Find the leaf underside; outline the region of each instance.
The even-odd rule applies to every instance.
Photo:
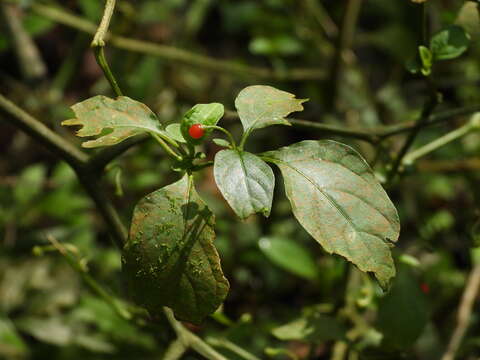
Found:
[[[145,307],[153,315],[161,312],[163,306],[170,307],[180,320],[198,323],[218,308],[224,300],[228,292],[229,284],[221,269],[219,256],[213,244],[215,236],[214,229],[214,216],[199,197],[188,177],[184,176],[181,180],[148,195],[137,204],[133,217],[128,241],[123,252],[123,270],[128,288],[136,302]]]
[[[84,142],[82,146],[86,148],[91,148],[114,145],[130,137],[143,133],[165,133],[161,129],[159,120],[153,112],[144,104],[127,97],[123,96],[113,99],[100,95],[88,99],[72,106],[76,118],[63,121],[62,125],[72,126],[77,125],[83,126],[76,132],[76,136],[83,137],[98,136],[97,139]]]
[[[271,210],[275,180],[272,169],[262,160],[253,154],[248,152],[232,150],[222,150],[216,154],[214,168],[214,172],[215,180],[222,194],[233,210],[241,219],[245,219],[251,215],[257,213],[261,213],[268,218]]]
[[[368,165],[356,151],[345,145],[332,141],[304,141],[293,145],[263,154],[263,158],[267,158],[279,167],[284,178],[287,197],[290,201],[294,215],[302,225],[323,247],[327,252],[341,255],[356,265],[360,270],[374,273],[382,288],[387,288],[391,279],[396,273],[390,250],[390,245],[398,239],[400,227],[396,209],[379,183]]]
[[[303,111],[302,103],[307,99],[296,99],[294,95],[269,86],[256,85],[245,88],[240,92],[235,101],[235,106],[237,110],[245,132],[266,127],[272,125],[280,124],[283,125],[292,125],[285,119],[291,112]]]

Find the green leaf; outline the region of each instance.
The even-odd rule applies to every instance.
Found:
[[[345,145],[332,141],[304,141],[263,155],[263,159],[275,163],[280,169],[284,177],[286,193],[291,203],[294,215],[306,230],[330,253],[339,254],[355,264],[360,270],[373,272],[383,288],[387,288],[390,280],[396,273],[390,250],[391,243],[398,240],[400,224],[396,210],[365,160],[353,149]]]
[[[223,117],[224,113],[224,106],[219,103],[212,103],[208,104],[197,104],[186,113],[183,118],[181,122],[181,132],[185,140],[190,143],[195,144],[200,144],[207,135],[213,131],[212,129],[205,129],[205,136],[199,139],[195,139],[191,138],[188,131],[191,126],[195,124],[200,124],[206,126],[213,126],[217,125],[218,121]]]
[[[235,101],[235,105],[237,110],[245,132],[249,132],[255,129],[258,129],[277,124],[286,125],[291,125],[286,118],[290,113],[303,110],[302,104],[308,99],[296,99],[294,95],[269,86],[256,85],[245,88],[240,92]]]
[[[272,169],[262,160],[252,153],[235,150],[222,150],[216,154],[214,165],[214,175],[216,183],[222,194],[228,203],[234,211],[241,219],[245,219],[251,215],[257,213],[262,213],[265,217],[269,216],[271,210],[275,180]]]
[[[259,246],[261,250],[271,262],[288,271],[294,274],[310,280],[318,278],[319,273],[318,268],[314,260],[308,251],[303,247],[293,240],[285,238],[269,237],[264,237],[259,240]]]
[[[218,254],[213,244],[214,238],[214,217],[194,189],[193,182],[185,175],[181,180],[148,195],[138,203],[134,211],[129,237],[123,252],[123,269],[127,284],[136,302],[143,306],[153,315],[159,314],[164,306],[170,307],[179,319],[199,324],[202,319],[216,310],[224,300],[228,292],[229,285],[222,272]]]
[[[28,348],[22,338],[18,333],[15,328],[12,322],[7,318],[0,316],[0,357],[5,356],[6,359],[11,358],[18,358],[24,356],[28,353]]]
[[[433,55],[433,60],[448,60],[456,58],[463,54],[468,48],[470,40],[470,37],[461,26],[455,25],[450,25],[432,37],[430,44],[430,49]]]
[[[308,341],[314,343],[319,343],[330,340],[342,340],[345,336],[345,329],[343,325],[334,318],[317,313],[313,313],[311,314],[307,314],[291,322],[276,328],[272,330],[272,334],[277,338],[284,341],[301,340]]]
[[[24,205],[33,200],[42,190],[46,175],[46,167],[42,164],[36,164],[28,167],[23,170],[15,186],[14,191],[14,197],[18,203]]]
[[[182,143],[186,143],[186,141],[183,136],[181,131],[181,127],[180,123],[175,123],[168,125],[165,130],[170,137],[175,140]]]
[[[406,265],[400,265],[397,276],[394,281],[390,292],[383,298],[379,301],[378,318],[378,325],[379,329],[384,335],[384,343],[402,350],[406,349],[413,345],[416,340],[420,336],[428,321],[428,312],[429,306],[417,280],[413,274],[411,269]]]
[[[72,106],[76,118],[63,121],[62,125],[72,126],[73,125],[82,125],[81,129],[77,131],[76,135],[80,137],[98,136],[96,140],[85,141],[82,146],[86,148],[90,148],[114,145],[130,137],[143,133],[148,133],[165,134],[156,115],[144,104],[123,96],[113,99],[100,95],[88,99]]]
[[[223,147],[230,147],[230,143],[227,140],[219,138],[215,138],[211,140],[217,145]]]

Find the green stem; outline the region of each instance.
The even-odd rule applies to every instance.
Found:
[[[227,360],[223,355],[219,353],[209,345],[200,338],[191,332],[187,329],[178,321],[175,318],[172,311],[168,308],[164,307],[164,312],[168,321],[174,330],[177,335],[178,339],[183,343],[186,348],[190,347],[198,353],[208,359],[213,360]]]
[[[188,349],[182,341],[178,339],[175,339],[169,346],[163,357],[163,360],[175,360],[180,359],[183,355]]]
[[[167,142],[162,139],[158,134],[154,133],[150,133],[153,138],[157,141],[166,152],[169,155],[178,161],[182,161],[183,160],[182,156],[181,156],[174,151],[167,143]]]
[[[244,147],[245,144],[248,138],[253,130],[252,127],[245,132],[244,133],[241,139],[240,143],[238,147],[240,151],[243,151]]]
[[[445,135],[415,150],[407,154],[402,161],[402,165],[409,165],[413,164],[416,160],[442,147],[447,144],[468,134],[477,128],[470,122],[469,122],[457,129],[452,131]]]
[[[240,357],[246,360],[260,360],[259,358],[247,351],[235,344],[224,338],[216,338],[210,337],[212,338],[207,338],[206,341],[213,346],[218,347],[222,347],[234,353]]]
[[[237,148],[236,143],[232,135],[229,131],[222,127],[218,126],[202,126],[202,128],[207,129],[214,129],[222,132],[227,135],[228,138],[234,150],[235,149]]]
[[[110,21],[114,11],[116,0],[106,0],[103,16],[100,24],[96,32],[92,41],[91,46],[94,50],[95,57],[98,64],[101,68],[105,76],[109,82],[113,90],[117,96],[123,96],[122,92],[110,68],[106,59],[104,51],[105,43],[105,37],[108,31]]]
[[[123,96],[123,94],[110,68],[106,59],[104,52],[104,48],[102,47],[95,47],[94,50],[95,57],[98,64],[101,68],[104,74],[111,86],[116,96]]]

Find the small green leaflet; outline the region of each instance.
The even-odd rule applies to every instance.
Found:
[[[236,150],[222,150],[216,154],[214,165],[214,174],[216,183],[222,194],[233,210],[241,219],[245,219],[251,215],[257,213],[261,213],[268,218],[271,210],[275,180],[272,169],[265,162],[255,155],[247,152]]]
[[[127,286],[136,302],[143,306],[153,315],[161,312],[163,306],[170,307],[180,320],[198,323],[218,308],[224,300],[228,292],[229,284],[221,269],[219,256],[213,244],[215,236],[214,229],[214,216],[195,191],[192,180],[186,174],[181,180],[148,195],[137,204],[133,217],[128,240],[123,252],[123,272],[127,282]]]
[[[86,148],[91,148],[114,145],[130,137],[143,133],[148,133],[165,134],[156,115],[145,105],[130,98],[123,96],[113,99],[99,95],[76,104],[71,107],[75,114],[76,118],[63,121],[62,125],[72,126],[73,125],[83,125],[75,134],[80,137],[99,136],[97,139],[84,142],[82,146]]]
[[[432,52],[434,60],[448,60],[456,58],[463,54],[468,48],[470,41],[470,37],[461,26],[455,25],[451,25],[432,36],[430,44],[430,51]]]
[[[165,130],[170,137],[175,140],[179,142],[184,143],[186,142],[181,132],[180,126],[181,127],[180,123],[174,123],[168,125]]]
[[[290,113],[298,111],[303,111],[302,103],[306,102],[308,99],[296,99],[294,95],[269,86],[256,85],[245,88],[240,92],[235,101],[235,106],[237,110],[245,132],[249,132],[255,129],[258,129],[277,124],[290,125],[286,118]]]
[[[224,115],[224,106],[219,103],[212,103],[208,104],[197,104],[186,113],[183,118],[181,122],[181,132],[185,140],[190,143],[195,144],[200,144],[204,138],[199,139],[195,139],[191,138],[188,131],[190,127],[194,124],[200,124],[206,126],[215,126],[218,122]],[[207,135],[212,132],[212,129],[205,129],[206,136]]]
[[[263,154],[262,159],[276,164],[280,169],[284,178],[286,192],[296,218],[302,225],[324,248],[327,252],[339,254],[354,263],[360,270],[373,272],[383,288],[387,288],[391,279],[396,273],[390,250],[390,245],[398,239],[400,226],[396,209],[379,183],[367,163],[358,153],[348,146],[332,141],[304,141],[296,144]]]

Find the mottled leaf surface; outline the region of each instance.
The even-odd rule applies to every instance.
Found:
[[[246,132],[276,124],[291,125],[285,118],[290,113],[303,110],[302,103],[308,100],[303,99],[296,99],[294,95],[269,86],[256,85],[245,88],[240,92],[235,101],[235,105],[237,110],[245,132]]]
[[[284,178],[286,193],[291,203],[294,215],[302,225],[324,248],[327,252],[339,254],[354,263],[360,270],[373,272],[383,288],[387,287],[391,278],[395,275],[395,269],[390,250],[390,243],[398,240],[400,226],[396,209],[379,183],[368,165],[356,151],[345,145],[332,141],[304,141],[294,145],[264,154],[264,158],[276,164],[280,169]]]
[[[90,148],[114,145],[128,138],[145,132],[150,133],[164,134],[159,121],[155,114],[144,104],[124,96],[113,99],[100,95],[88,99],[72,106],[76,118],[63,121],[62,125],[82,125],[75,135],[82,137],[98,136],[97,139],[84,142],[82,146],[86,148]]]
[[[271,210],[275,180],[273,172],[269,165],[255,155],[248,152],[233,150],[222,150],[216,154],[214,165],[214,175],[217,185],[225,199],[234,211],[240,218],[245,219],[251,215],[257,213],[261,213],[268,218]]]
[[[218,254],[213,244],[214,238],[214,217],[195,191],[192,181],[186,176],[179,181],[150,194],[140,201],[135,208],[128,241],[123,252],[123,269],[128,287],[135,301],[146,308],[153,315],[162,311],[162,306],[170,307],[179,319],[196,323],[215,311],[223,301],[228,293],[229,285],[222,272]]]

